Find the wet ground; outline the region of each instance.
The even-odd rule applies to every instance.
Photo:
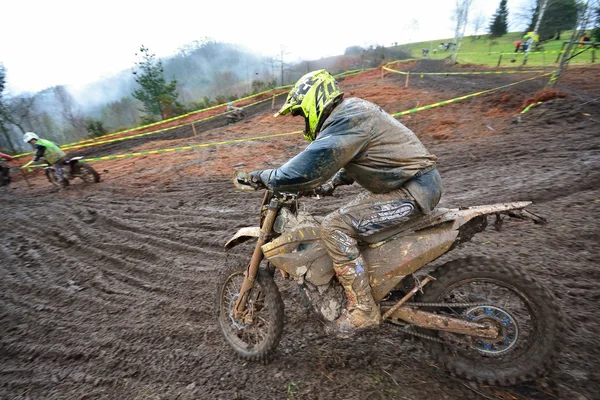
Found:
[[[598,323],[600,284],[599,220],[600,216],[600,68],[572,69],[557,88],[568,97],[545,102],[520,115],[521,108],[543,85],[539,79],[462,102],[413,114],[399,119],[416,132],[429,149],[437,155],[445,189],[442,206],[451,207],[521,200],[533,200],[530,210],[550,220],[547,226],[508,221],[502,231],[488,230],[435,263],[471,255],[484,255],[520,267],[552,291],[566,316],[567,327],[556,368],[543,380],[509,388],[473,384],[450,376],[438,366],[417,341],[405,340],[389,326],[347,342],[325,336],[319,324],[300,306],[295,284],[277,279],[286,307],[285,331],[272,363],[265,365],[238,361],[224,343],[214,316],[214,294],[217,275],[226,262],[245,261],[243,253],[225,254],[223,244],[241,226],[255,225],[261,194],[237,192],[228,178],[234,168],[250,169],[277,166],[306,146],[299,135],[201,148],[185,152],[94,162],[104,181],[87,187],[75,182],[69,190],[56,193],[42,176],[29,176],[29,184],[17,176],[14,184],[0,193],[0,399],[596,399],[600,390],[600,327]],[[347,96],[359,96],[375,102],[391,113],[495,87],[532,76],[411,77],[406,89],[404,76],[374,72],[344,79],[341,85]],[[94,156],[222,141],[302,129],[302,122],[292,118],[272,118],[270,107],[230,126],[219,122],[194,136],[190,126],[171,138],[139,139],[79,151]],[[306,209],[322,216],[349,200],[358,188],[341,188],[334,198],[305,200]],[[439,65],[416,65],[423,70],[435,70]]]

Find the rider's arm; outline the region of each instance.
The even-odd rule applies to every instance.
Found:
[[[39,160],[39,159],[43,157],[46,149],[44,146],[37,144],[35,145],[36,149],[36,152],[32,161],[35,162]]]
[[[350,127],[348,119],[343,118],[332,121],[326,126],[315,141],[310,144],[304,151],[293,158],[277,169],[271,169],[263,171],[260,176],[263,183],[271,189],[286,191],[296,191],[312,189],[328,180],[363,150],[368,140],[365,132],[354,130]]]

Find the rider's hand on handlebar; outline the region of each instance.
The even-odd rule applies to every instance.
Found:
[[[332,196],[335,189],[335,186],[331,183],[326,183],[314,189],[314,191],[316,195],[325,196]]]
[[[334,191],[335,187],[333,184],[329,183],[322,185],[314,189],[303,191],[298,192],[298,196],[303,197],[311,197],[322,196],[320,197],[328,196],[332,196]]]
[[[262,189],[266,188],[260,177],[262,171],[259,170],[250,172],[249,177],[249,181],[248,183],[255,189]]]

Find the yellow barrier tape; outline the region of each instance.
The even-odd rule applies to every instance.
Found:
[[[165,149],[153,150],[141,152],[123,154],[91,158],[85,158],[86,162],[91,162],[132,157],[146,155],[150,155],[176,151],[189,150],[207,147],[224,145],[249,141],[259,140],[302,133],[302,131],[296,131],[294,132],[283,133],[277,134],[260,136],[248,138],[209,143],[205,143],[194,145]]]
[[[528,81],[542,77],[551,75],[551,73],[545,73],[547,74],[538,75],[534,77],[504,85],[491,89],[486,90],[455,98],[432,104],[397,113],[392,115],[393,117],[397,117],[420,111],[437,107],[452,103],[470,98],[495,91],[512,86],[523,83]]]
[[[402,62],[415,61],[415,59],[409,59],[407,60],[401,60],[395,61],[388,63],[382,67],[382,69],[391,72],[404,75],[408,74],[421,75],[421,76],[426,75],[487,75],[504,74],[527,73],[543,73],[547,70],[506,70],[484,71],[472,71],[450,72],[430,72],[408,71],[401,71],[390,68],[389,65],[396,64]]]
[[[539,101],[535,103],[530,104],[522,110],[520,114],[523,114],[529,111],[531,108],[540,104],[543,102]]]
[[[265,139],[302,133],[302,131],[291,132],[240,139],[236,139],[225,141],[178,147],[174,148],[153,150],[141,152],[123,154],[91,158],[85,160],[91,162],[131,157],[164,153],[178,151],[189,150],[207,147]],[[518,82],[514,82],[509,84],[459,97],[432,104],[392,114],[393,118],[441,106],[480,95],[488,93],[519,84],[535,79],[546,76],[551,75],[551,73],[547,73],[523,80]],[[526,112],[532,106],[541,103],[539,102],[528,106],[522,113]],[[176,127],[171,127],[165,129],[172,129]],[[118,141],[118,139],[106,142]]]
[[[99,140],[106,138],[144,129],[176,120],[184,118],[191,115],[226,106],[226,103],[195,111],[165,120],[150,124],[104,135],[91,139],[85,139],[60,146],[64,150],[75,149],[94,146],[133,138],[137,138],[181,127],[192,123],[187,123],[150,132],[146,132],[141,134],[110,140]],[[276,91],[292,87],[294,85],[281,86],[235,100],[237,102],[253,98],[271,92],[276,96],[287,94],[287,92],[275,93]],[[373,69],[363,69],[347,71],[334,76],[338,78],[355,75]],[[192,122],[202,122],[215,117],[233,112],[232,110],[227,112],[219,114],[198,120]],[[268,98],[240,107],[244,108],[272,100]],[[13,156],[13,158],[19,158],[27,155],[34,154],[31,152],[26,152]]]
[[[222,115],[230,113],[234,111],[227,112],[207,117],[202,119],[196,120],[192,122],[174,126],[155,131],[147,132],[135,135],[128,136],[120,138],[106,140],[102,141],[98,141],[91,143],[85,143],[78,145],[60,147],[64,150],[69,150],[83,148],[88,147],[121,141],[142,137],[171,130],[180,128],[189,125],[202,122],[218,117]],[[256,105],[268,101],[272,99],[268,98],[263,100],[249,104],[246,106]]]

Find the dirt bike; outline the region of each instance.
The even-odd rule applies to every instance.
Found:
[[[47,178],[52,184],[58,187],[63,187],[68,186],[70,181],[76,177],[81,178],[86,183],[96,183],[100,181],[100,175],[88,164],[80,161],[84,158],[79,156],[77,157],[73,157],[65,161],[63,171],[63,175],[62,184],[59,180],[56,174],[56,169],[51,165],[44,167],[44,171]]]
[[[430,274],[422,272],[428,264],[485,229],[489,218],[494,218],[497,229],[507,217],[545,223],[544,219],[524,209],[531,202],[515,202],[454,209],[438,208],[428,215],[418,217],[393,230],[367,238],[361,250],[367,262],[373,297],[380,306],[383,325],[396,327],[402,335],[411,335],[423,340],[425,346],[437,361],[455,375],[482,383],[508,385],[536,379],[548,371],[558,350],[560,333],[563,329],[562,316],[551,294],[536,281],[514,266],[497,263],[485,258],[469,258],[452,261],[438,267]],[[256,244],[249,262],[230,266],[222,273],[217,290],[217,310],[220,327],[229,345],[244,359],[267,362],[280,341],[284,320],[284,305],[274,278],[275,269],[279,269],[283,278],[295,280],[307,304],[325,324],[339,317],[344,306],[345,294],[335,275],[331,260],[320,238],[319,219],[299,210],[297,194],[266,190],[260,213],[260,227],[241,228],[225,245],[228,250],[247,240],[256,239]],[[236,171],[233,184],[240,190],[252,190],[246,172]]]

